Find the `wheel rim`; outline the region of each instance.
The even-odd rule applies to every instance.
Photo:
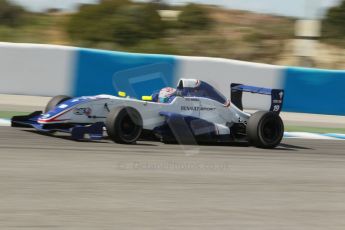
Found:
[[[124,116],[121,122],[120,129],[121,132],[124,139],[128,141],[132,141],[132,140],[137,138],[138,134],[140,131],[140,126],[139,126],[133,122],[132,118],[128,114]]]
[[[268,143],[274,143],[279,140],[280,140],[281,137],[282,127],[280,123],[272,119],[267,119],[263,122],[262,126],[261,131],[263,139]]]

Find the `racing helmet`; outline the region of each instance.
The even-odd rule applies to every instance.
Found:
[[[166,103],[169,102],[172,97],[176,96],[176,89],[174,88],[168,87],[164,87],[166,88],[161,89],[158,96],[158,102],[162,103]]]

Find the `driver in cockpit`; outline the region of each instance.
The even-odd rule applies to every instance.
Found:
[[[170,103],[176,96],[176,91],[178,91],[174,88],[168,87],[166,87],[157,92],[152,95],[152,101],[160,103]]]

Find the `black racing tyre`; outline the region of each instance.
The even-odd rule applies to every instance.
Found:
[[[283,137],[284,133],[284,125],[282,120],[278,114],[271,112],[260,111],[253,114],[250,118],[247,125],[246,131],[249,142],[255,146],[261,148],[268,148],[266,149],[274,148],[279,145]]]
[[[60,95],[53,97],[47,104],[44,111],[46,113],[55,108],[55,107],[63,102],[68,100],[72,98],[71,97],[63,95]]]
[[[178,141],[174,138],[166,138],[162,137],[160,140],[162,143],[167,144],[173,145],[174,144],[178,144]]]
[[[121,106],[111,110],[106,119],[105,124],[108,135],[114,142],[122,144],[131,144],[136,142],[139,138],[142,132],[143,128],[143,123],[142,118],[139,112],[135,109],[131,107],[127,107]]]

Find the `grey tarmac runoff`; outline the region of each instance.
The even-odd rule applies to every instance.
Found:
[[[137,229],[208,229],[304,229],[345,229],[345,141],[285,139],[280,147],[271,151],[244,146],[190,146],[166,145],[156,142],[139,142],[135,145],[119,145],[107,140],[99,142],[77,142],[69,140],[67,136],[50,137],[28,130],[0,126],[0,229]]]

